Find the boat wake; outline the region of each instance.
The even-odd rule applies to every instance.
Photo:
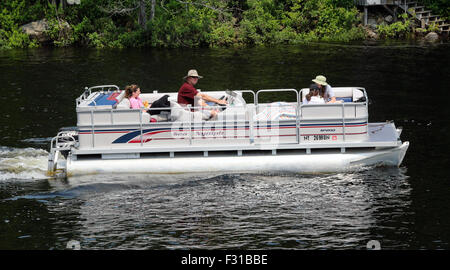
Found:
[[[47,145],[51,142],[52,138],[53,137],[47,137],[45,138],[30,138],[21,140],[22,142],[37,145]]]
[[[0,146],[0,181],[11,180],[23,180],[44,179],[48,178],[47,173],[48,152],[44,149],[28,148],[16,148]]]

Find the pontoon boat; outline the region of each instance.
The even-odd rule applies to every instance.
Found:
[[[209,91],[207,95],[228,100],[228,106],[193,107],[177,104],[177,92],[163,93],[156,91],[141,94],[139,98],[152,104],[166,94],[171,107],[151,108],[146,112],[141,109],[130,109],[129,100],[124,97],[125,92],[114,85],[103,85],[86,88],[84,92],[76,101],[77,125],[71,128],[63,128],[51,142],[48,165],[49,174],[61,176],[92,174],[142,173],[151,174],[213,172],[269,172],[286,171],[300,173],[314,173],[347,171],[375,165],[400,166],[410,143],[400,141],[401,129],[391,122],[368,123],[368,100],[366,89],[359,87],[333,87],[334,92],[340,103],[322,104],[305,104],[301,101],[310,89],[285,89]],[[260,102],[261,95],[284,93],[293,96],[294,101]],[[219,112],[213,118],[205,117],[205,110],[213,109]],[[153,110],[159,114],[149,114]]]

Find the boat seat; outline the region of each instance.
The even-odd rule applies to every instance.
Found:
[[[149,119],[154,119],[154,121],[159,122],[165,122],[170,121],[170,116],[169,114],[165,112],[161,112],[161,114],[153,115],[150,116],[148,113],[144,113],[143,116],[143,120],[145,120],[144,122],[152,121]],[[162,94],[156,94],[158,95],[152,94],[141,94],[140,96],[144,103],[146,100],[150,105],[164,95]],[[121,101],[117,104],[116,109],[130,109],[131,105],[129,99],[122,96],[122,97]],[[147,115],[151,117],[147,120]],[[169,100],[173,99],[173,97],[170,97]]]
[[[90,106],[103,106],[108,105],[112,106],[116,105],[119,101],[118,102],[118,97],[123,93],[120,93],[125,91],[120,90],[122,91],[116,92],[100,93],[92,102],[87,105]]]
[[[198,111],[191,112],[187,107],[184,107],[174,101],[169,99],[171,111],[171,120],[175,122],[176,121],[187,122],[194,121],[194,122],[198,121],[207,120],[209,119],[208,115]],[[190,118],[193,117],[192,119]]]
[[[352,97],[336,97],[337,102],[338,101],[347,102],[352,102]]]
[[[333,87],[333,90],[335,94],[336,98],[337,101],[341,100],[343,102],[351,102],[355,101],[364,96],[363,92],[360,90],[356,88],[348,87]],[[303,98],[309,93],[309,89],[308,88],[304,88],[300,90],[301,92],[301,102],[303,102]]]
[[[166,94],[160,93],[162,94],[156,93],[152,94],[142,94],[139,96],[143,102],[147,101],[149,104],[150,105],[154,102],[159,99]],[[124,95],[122,95],[122,97],[116,108],[120,109],[129,108],[131,106],[128,98],[124,98]],[[175,96],[171,96],[167,99],[170,101],[176,101],[177,99],[177,97]]]
[[[129,99],[127,98],[123,98],[118,104],[116,107],[118,109],[130,109],[131,105]]]
[[[264,107],[260,107],[260,112],[257,114],[255,114],[253,119],[256,121],[270,121],[291,120],[295,120],[297,116],[296,109],[296,103],[278,102],[273,102]]]

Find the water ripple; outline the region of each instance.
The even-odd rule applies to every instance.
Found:
[[[373,233],[374,228],[385,225],[386,219],[380,212],[392,207],[384,213],[389,213],[389,220],[396,224],[387,227],[399,231],[397,220],[404,220],[404,209],[408,207],[407,199],[410,189],[402,170],[374,169],[376,171],[315,176],[291,175],[230,174],[199,177],[195,179],[179,179],[165,184],[150,177],[149,183],[133,176],[128,183],[125,178],[119,183],[98,184],[74,186],[48,194],[52,196],[68,195],[73,196],[79,201],[74,209],[72,203],[48,203],[49,210],[58,214],[69,210],[71,219],[61,218],[55,226],[63,226],[71,223],[80,230],[71,231],[85,248],[94,249],[110,248],[124,249],[128,248],[143,249],[190,249],[203,248],[226,249],[238,248],[249,249],[347,249],[363,249]],[[380,182],[380,175],[391,180]],[[407,228],[408,223],[400,227]],[[40,200],[45,198],[35,197]]]

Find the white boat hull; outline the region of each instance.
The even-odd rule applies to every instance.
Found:
[[[285,155],[259,155],[192,157],[177,157],[126,159],[117,159],[75,160],[69,159],[66,164],[67,174],[69,176],[92,174],[132,174],[136,173],[149,174],[165,174],[188,173],[211,172],[267,172],[284,171],[300,173],[316,173],[337,172],[355,170],[367,166],[381,165],[390,166],[399,166],[401,163],[409,146],[409,142],[405,142],[397,147],[365,151],[361,150],[350,151],[343,153],[338,153],[334,151],[307,154]]]

